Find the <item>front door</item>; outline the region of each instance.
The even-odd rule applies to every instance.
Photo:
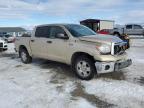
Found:
[[[49,59],[57,61],[64,62],[66,61],[66,56],[65,56],[69,49],[69,40],[67,39],[63,39],[57,38],[58,33],[59,34],[64,34],[67,38],[67,35],[63,28],[58,26],[51,26],[50,33],[50,35],[48,39],[47,40],[47,47],[46,45],[47,50],[47,54]]]

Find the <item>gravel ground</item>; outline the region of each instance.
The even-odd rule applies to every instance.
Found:
[[[34,59],[32,63],[27,65],[22,63],[18,57],[18,55],[13,51],[14,45],[9,43],[9,47],[8,51],[0,52],[0,108],[144,108],[144,39],[131,39],[131,48],[127,51],[129,55],[128,57],[133,59],[133,65],[129,67],[118,72],[114,72],[100,75],[89,81],[83,81],[79,79],[71,72],[70,67],[64,64],[59,63],[41,59]]]

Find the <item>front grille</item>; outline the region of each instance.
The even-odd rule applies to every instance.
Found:
[[[3,43],[0,43],[0,47],[3,47]]]
[[[125,53],[126,48],[126,44],[124,43],[116,43],[118,44],[114,44],[113,49],[113,55],[120,55],[124,53]]]

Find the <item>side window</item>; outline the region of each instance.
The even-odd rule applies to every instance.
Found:
[[[126,29],[132,29],[132,25],[126,25]]]
[[[50,34],[50,38],[56,38],[56,35],[60,33],[65,34],[66,34],[64,30],[63,29],[63,28],[56,26],[52,26],[51,29]]]
[[[50,33],[50,27],[46,26],[42,26],[44,27],[37,27],[36,29],[35,36],[38,37],[49,37]]]
[[[139,25],[134,25],[134,29],[141,29],[143,28]]]

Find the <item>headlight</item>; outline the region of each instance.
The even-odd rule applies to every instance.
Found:
[[[100,52],[102,54],[109,54],[111,51],[111,47],[107,45],[103,45],[96,47]]]

